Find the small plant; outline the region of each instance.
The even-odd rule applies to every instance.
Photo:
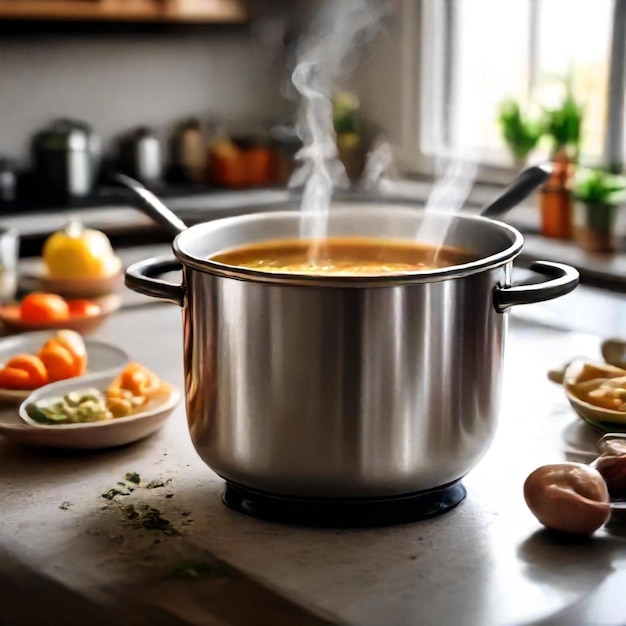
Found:
[[[626,202],[626,177],[611,174],[598,170],[578,170],[576,177],[573,192],[574,197],[584,205],[586,224],[588,229],[597,233],[612,233],[614,225],[616,213],[619,206]]]
[[[600,205],[617,206],[623,203],[626,199],[626,178],[620,176],[607,173],[600,170],[590,169],[579,169],[576,176],[573,192],[576,199],[589,205],[602,206]]]
[[[358,113],[360,104],[357,96],[349,92],[340,92],[332,99],[333,121],[334,128],[337,135],[349,134],[358,134],[359,130],[359,126]]]
[[[500,108],[499,119],[500,126],[502,130],[504,140],[513,156],[517,165],[525,162],[529,155],[536,147],[542,135],[543,131],[540,123],[527,117],[523,114],[519,105],[515,100],[507,100],[501,104]]]
[[[580,144],[584,109],[574,99],[569,91],[560,106],[550,109],[544,107],[544,118],[543,123],[544,133],[552,139],[552,154],[556,155],[565,152],[571,161],[577,161]]]

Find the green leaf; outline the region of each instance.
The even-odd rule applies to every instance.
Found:
[[[141,480],[140,476],[139,474],[135,472],[130,472],[132,473],[126,473],[125,476],[125,480],[132,483],[136,484],[140,484]]]
[[[545,129],[545,133],[550,136],[553,142],[553,151],[556,152],[569,146],[578,149],[580,143],[582,130],[582,123],[584,115],[584,108],[575,101],[571,93],[569,91],[560,106],[552,109],[544,108],[544,117],[543,124]]]
[[[506,100],[500,104],[499,118],[498,118],[504,140],[508,148],[516,161],[524,161],[535,148],[542,134],[542,129],[540,123],[536,120],[531,119],[523,114],[518,103],[513,100]]]
[[[574,197],[586,204],[598,206],[604,205],[613,206],[618,206],[626,200],[626,178],[622,176],[610,174],[600,170],[579,168],[576,174],[573,191]]]

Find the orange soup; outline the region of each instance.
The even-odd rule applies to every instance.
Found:
[[[442,246],[438,248],[409,241],[351,237],[347,238],[330,238],[321,240],[291,239],[270,241],[238,247],[213,255],[210,260],[227,265],[274,273],[322,275],[367,276],[402,274],[424,271],[461,264],[478,258],[464,249]]]

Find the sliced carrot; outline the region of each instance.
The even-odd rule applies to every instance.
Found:
[[[78,372],[74,357],[69,350],[61,345],[51,345],[43,348],[39,353],[39,357],[44,364],[46,368],[50,382],[67,379],[78,375]]]
[[[81,375],[86,371],[87,363],[87,350],[82,336],[77,332],[70,330],[61,330],[56,333],[54,337],[46,342],[41,349],[42,351],[51,348],[62,347],[72,355],[75,367],[75,376]]]
[[[45,366],[41,359],[34,355],[30,354],[18,354],[9,359],[5,366],[8,368],[14,368],[26,371],[29,377],[30,388],[37,388],[48,383],[48,374]]]
[[[27,390],[32,389],[31,384],[31,378],[26,370],[9,367],[0,368],[0,388]]]

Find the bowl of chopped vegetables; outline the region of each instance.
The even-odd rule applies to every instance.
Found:
[[[123,369],[112,372],[100,372],[50,384],[34,391],[19,407],[19,416],[27,427],[20,430],[21,443],[43,446],[84,449],[106,448],[126,444],[144,438],[160,429],[180,401],[181,393],[139,363],[129,363]]]

